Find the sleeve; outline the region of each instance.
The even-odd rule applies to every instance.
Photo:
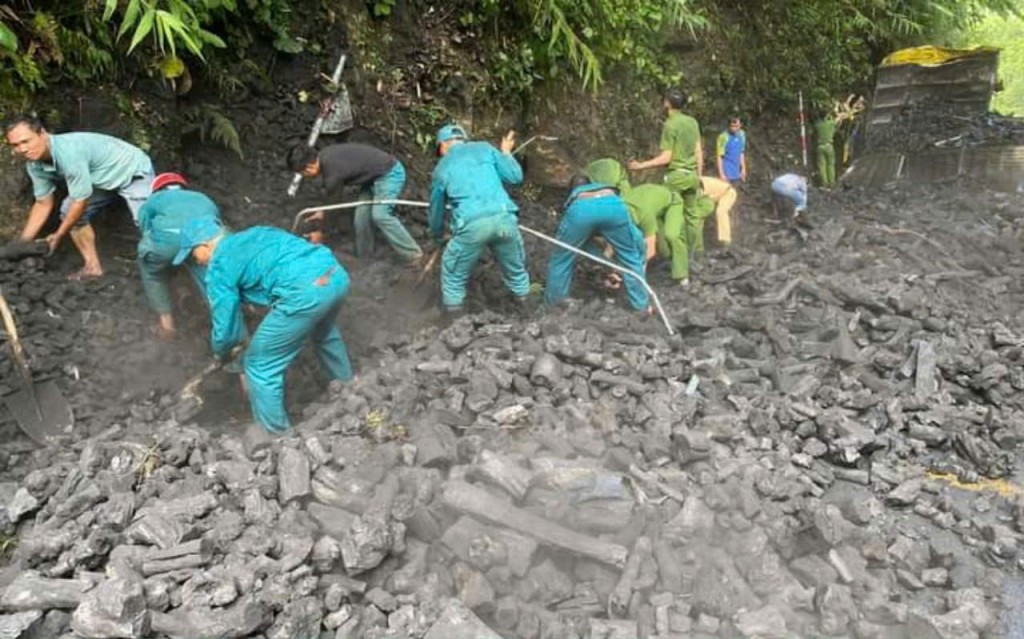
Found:
[[[740,143],[739,150],[740,154],[744,154],[746,150],[747,143],[747,139],[745,131],[741,131],[740,139]]]
[[[444,230],[446,195],[445,183],[439,171],[435,169],[432,180],[430,205],[428,211],[428,226],[434,239],[439,239],[443,236]]]
[[[40,200],[52,195],[56,189],[56,185],[52,175],[40,170],[32,163],[28,163],[25,167],[33,187],[33,195],[36,200]]]
[[[500,177],[503,182],[514,185],[523,183],[523,174],[522,169],[518,161],[510,154],[503,153],[497,149],[492,147],[492,153],[495,159],[495,164]]]
[[[677,137],[676,132],[669,122],[666,122],[663,127],[659,147],[661,151],[671,151],[674,149]]]
[[[222,273],[218,270],[210,269],[207,274],[207,293],[210,304],[211,320],[211,346],[214,356],[224,358],[241,339],[244,334],[244,325],[241,320],[241,301],[237,287]]]
[[[648,237],[656,236],[658,232],[657,216],[648,211],[641,213],[638,220],[638,225],[645,238]]]
[[[728,134],[725,132],[721,132],[717,138],[716,145],[716,157],[720,157],[724,156],[728,139]]]

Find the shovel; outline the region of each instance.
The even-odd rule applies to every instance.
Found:
[[[420,311],[431,302],[435,295],[435,287],[422,287],[425,281],[434,269],[442,251],[439,247],[433,251],[421,271],[416,275],[413,281],[410,276],[404,276],[397,286],[393,289],[389,297],[390,301],[389,306],[398,306],[416,311]]]
[[[242,343],[234,347],[228,356],[222,360],[214,360],[198,373],[189,379],[179,392],[176,405],[173,409],[173,414],[177,421],[183,422],[196,416],[203,407],[205,402],[199,390],[203,382],[212,375],[216,373],[235,360],[238,355],[244,351],[246,344]]]
[[[73,412],[65,397],[52,379],[44,382],[34,382],[24,354],[12,313],[0,290],[0,311],[6,333],[11,344],[15,364],[22,381],[22,388],[4,397],[4,402],[20,428],[35,442],[41,445],[53,444],[57,439],[70,434],[74,424]]]

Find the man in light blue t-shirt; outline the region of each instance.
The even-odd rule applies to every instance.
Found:
[[[6,139],[16,154],[27,160],[26,168],[32,183],[35,200],[21,235],[22,242],[35,239],[53,212],[57,187],[64,182],[69,193],[60,206],[61,221],[57,230],[46,238],[51,252],[57,248],[63,238],[69,234],[84,260],[83,268],[70,277],[77,280],[103,276],[103,271],[95,245],[95,235],[89,220],[118,196],[125,200],[136,223],[139,209],[149,196],[154,174],[152,162],[147,154],[140,149],[120,139],[98,133],[78,132],[59,134],[49,134],[39,120],[33,116],[21,115],[14,118],[5,126]]]

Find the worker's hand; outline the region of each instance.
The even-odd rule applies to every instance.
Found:
[[[48,247],[48,251],[47,255],[52,255],[58,247],[62,239],[61,235],[57,233],[53,233],[45,238],[44,242],[45,241]]]
[[[627,162],[627,169],[631,171],[638,171],[643,169],[642,162],[634,159]]]
[[[515,149],[516,143],[516,132],[513,130],[509,130],[501,140],[500,147],[502,153],[509,154]]]

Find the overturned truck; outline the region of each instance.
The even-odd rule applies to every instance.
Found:
[[[897,51],[886,58],[877,70],[875,90],[864,121],[859,155],[842,179],[844,183],[856,186],[880,186],[896,181],[923,183],[944,182],[964,176],[975,185],[1010,192],[1021,187],[1024,170],[1024,120],[1000,116],[988,111],[992,95],[997,89],[998,49],[983,47],[961,50],[925,46]]]

